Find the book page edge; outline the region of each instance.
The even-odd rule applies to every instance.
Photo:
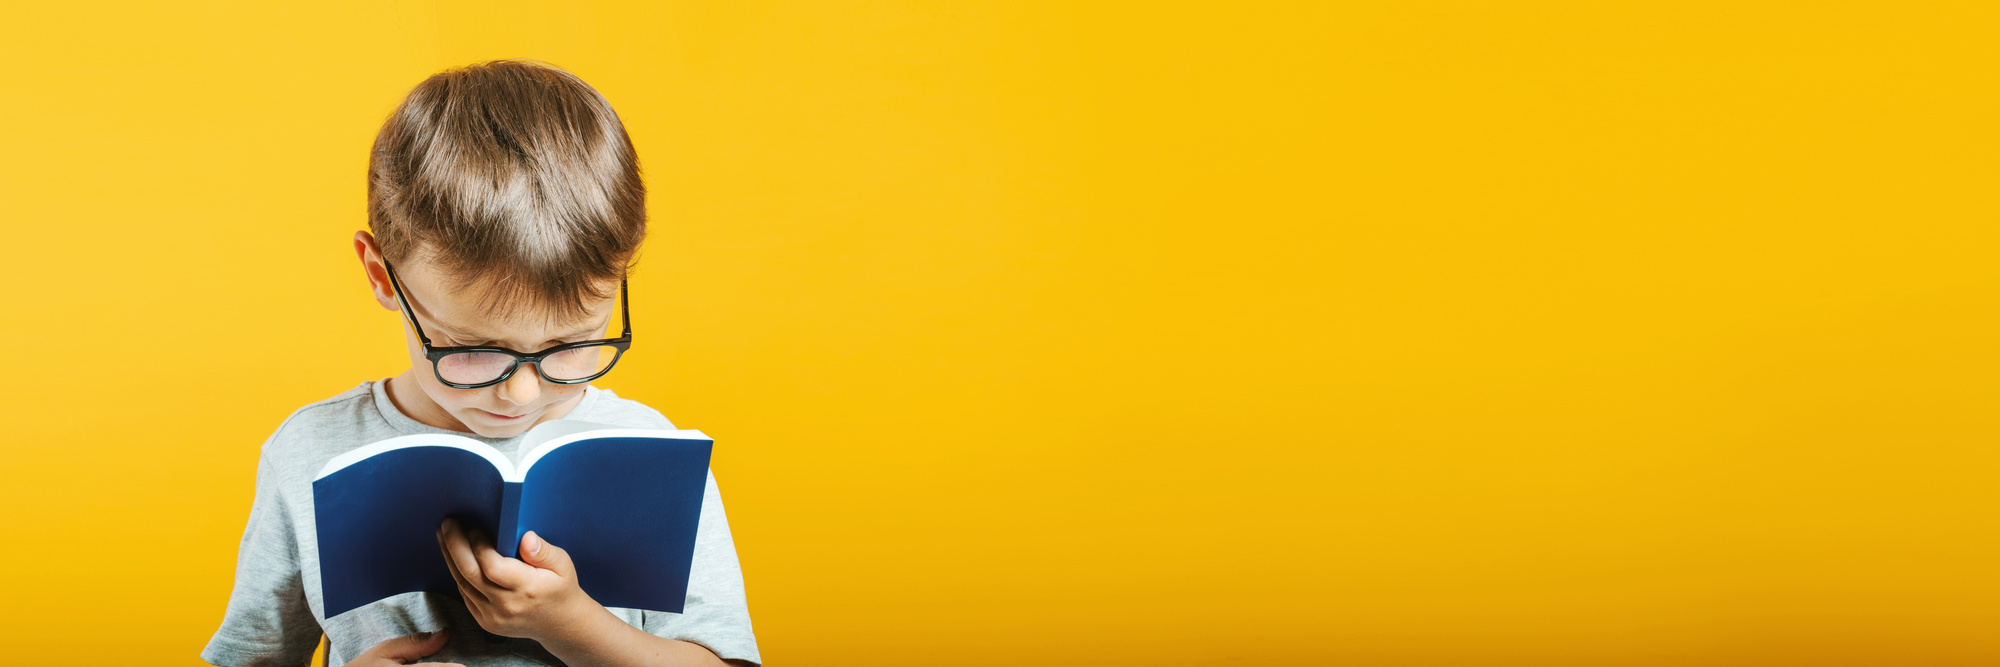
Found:
[[[521,465],[504,479],[510,482],[523,482],[533,464],[550,452],[564,445],[583,440],[622,437],[636,437],[677,440],[698,440],[712,443],[713,439],[698,430],[690,429],[669,430],[665,429],[608,428],[568,434],[540,444],[523,457]]]
[[[444,434],[414,434],[387,439],[344,452],[330,459],[314,479],[315,482],[333,473],[379,454],[398,449],[426,446],[440,446],[460,449],[476,454],[490,462],[501,474],[503,479],[509,479],[513,472],[513,465],[501,452],[486,444],[467,437]]]

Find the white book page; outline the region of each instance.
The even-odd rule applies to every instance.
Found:
[[[556,424],[563,424],[545,434],[533,434],[530,441],[523,443],[532,447],[523,458],[518,470],[507,473],[507,469],[503,469],[506,481],[522,482],[535,462],[564,445],[580,441],[601,438],[632,437],[713,441],[699,430],[636,429],[615,427],[585,422],[569,422],[563,425],[568,420],[555,420],[536,427],[537,430]]]
[[[443,434],[422,434],[402,436],[373,443],[341,454],[330,459],[314,479],[319,479],[373,456],[398,449],[427,446],[453,447],[474,453],[489,461],[502,475],[504,482],[522,482],[534,462],[563,445],[579,441],[603,437],[641,437],[675,439],[713,440],[698,430],[635,429],[571,420],[553,420],[536,426],[530,430],[521,445],[529,449],[518,470],[504,453],[482,442],[462,436]]]
[[[443,434],[418,434],[397,437],[370,444],[341,454],[331,458],[314,479],[315,481],[363,460],[385,452],[412,447],[433,446],[452,447],[474,453],[486,459],[502,473],[503,479],[510,479],[515,468],[505,455],[489,445],[467,437]]]

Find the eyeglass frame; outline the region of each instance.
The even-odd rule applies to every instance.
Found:
[[[508,380],[525,362],[534,364],[536,374],[543,380],[556,384],[570,385],[587,383],[608,374],[629,348],[632,334],[629,313],[629,287],[626,279],[621,278],[619,291],[623,333],[617,338],[582,341],[557,345],[535,353],[525,353],[502,347],[482,346],[462,346],[434,347],[421,327],[390,264],[383,257],[382,262],[400,306],[417,335],[426,357],[432,363],[434,376],[446,386],[459,389],[474,389],[495,385]],[[469,384],[452,382],[442,377],[437,363],[448,355],[475,352],[500,353],[514,358],[512,364],[495,379],[481,383]],[[600,371],[587,377],[569,380],[551,378],[543,370],[542,359],[564,351],[590,346],[610,346],[617,350],[612,360]]]

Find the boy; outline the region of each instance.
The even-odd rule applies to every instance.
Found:
[[[617,349],[589,343],[607,338],[628,267],[645,233],[644,191],[630,140],[606,100],[566,71],[527,62],[499,61],[437,74],[415,88],[385,123],[374,144],[369,167],[369,231],[357,232],[353,244],[378,304],[404,319],[411,369],[299,409],[262,445],[253,507],[239,550],[235,583],[222,624],[201,655],[214,665],[304,665],[324,633],[330,642],[329,663],[372,666],[428,659],[475,665],[707,665],[760,663],[731,536],[712,473],[703,503],[686,603],[681,614],[602,607],[581,590],[567,553],[530,532],[520,540],[521,559],[502,558],[487,537],[445,521],[438,533],[440,549],[461,595],[402,594],[329,618],[323,618],[310,480],[331,457],[397,435],[449,432],[474,435],[520,462],[522,434],[540,422],[564,418],[640,428],[675,428],[658,411],[587,384],[616,365]],[[472,345],[513,351],[451,351]]]

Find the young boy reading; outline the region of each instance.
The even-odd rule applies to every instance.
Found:
[[[729,527],[712,473],[705,489],[684,610],[678,614],[601,606],[583,591],[567,552],[530,532],[520,537],[519,559],[500,556],[489,537],[444,520],[437,533],[440,551],[460,594],[412,593],[395,596],[327,618],[323,617],[311,479],[332,456],[394,436],[428,433],[471,434],[519,461],[524,432],[547,420],[570,419],[633,428],[674,429],[660,412],[587,383],[611,370],[620,355],[607,341],[626,273],[645,234],[644,192],[634,151],[616,114],[595,90],[566,72],[533,63],[500,61],[444,72],[418,85],[392,114],[375,139],[368,172],[369,229],[354,236],[354,247],[378,305],[404,319],[411,369],[296,410],[261,447],[253,505],[239,551],[234,585],[222,623],[201,655],[214,665],[305,665],[324,633],[330,644],[329,663],[372,667],[426,660],[475,665],[707,665],[760,663]]]

